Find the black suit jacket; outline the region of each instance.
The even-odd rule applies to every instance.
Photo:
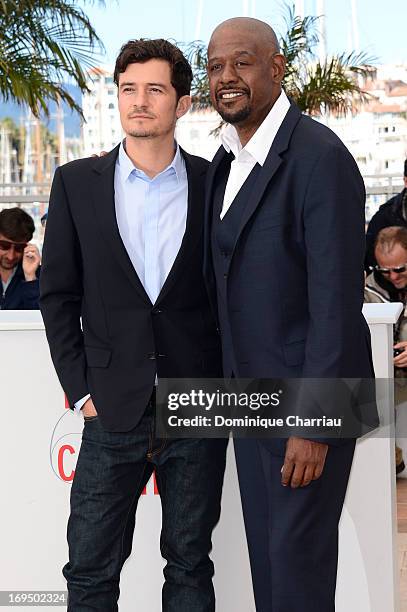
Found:
[[[40,304],[52,357],[57,373],[71,405],[90,392],[104,428],[111,431],[128,431],[139,422],[152,392],[156,373],[161,377],[221,377],[220,343],[202,275],[203,241],[204,182],[208,161],[182,152],[186,163],[189,190],[186,230],[179,253],[156,302],[152,304],[134,269],[120,236],[115,214],[114,191],[114,172],[118,151],[117,147],[104,157],[81,159],[58,168],[53,181],[43,253]]]
[[[365,247],[364,226],[364,184],[354,159],[340,140],[331,130],[303,115],[295,104],[291,104],[257,179],[251,196],[245,207],[227,273],[227,304],[234,354],[230,362],[237,364],[236,376],[266,378],[356,378],[373,376],[369,329],[362,314],[363,294],[363,263]],[[210,241],[212,217],[212,195],[217,169],[226,152],[221,146],[212,162],[207,178],[205,228],[207,245],[204,262],[205,276],[215,312],[215,282]],[[377,424],[377,414],[374,404],[368,407],[372,427]]]

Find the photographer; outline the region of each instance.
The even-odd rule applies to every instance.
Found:
[[[370,221],[367,229],[366,238],[366,247],[365,268],[367,272],[377,263],[374,252],[376,241],[379,231],[386,227],[397,226],[407,227],[407,158],[404,162],[404,171],[403,175],[404,181],[404,187],[401,192],[394,196],[380,207]]]
[[[40,255],[36,246],[29,243],[34,233],[35,227],[32,217],[19,208],[3,209],[0,213],[0,277],[1,281],[0,304],[0,310],[28,310],[39,309],[39,287]]]
[[[394,357],[395,395],[395,407],[407,401],[407,270],[407,227],[392,226],[383,229],[378,233],[374,247],[374,253],[377,264],[371,267],[372,271],[366,280],[364,296],[365,302],[402,302],[404,308],[394,328]],[[396,473],[403,471],[405,467],[401,449],[396,446]]]

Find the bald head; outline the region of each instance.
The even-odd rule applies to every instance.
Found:
[[[209,43],[209,47],[213,40],[219,36],[223,36],[226,30],[233,31],[235,35],[240,37],[244,36],[255,37],[264,49],[269,49],[273,53],[279,52],[280,49],[277,37],[273,29],[266,23],[258,19],[247,17],[235,17],[227,20],[218,25],[213,32]]]
[[[280,54],[277,37],[270,25],[256,19],[239,17],[230,19],[220,24],[213,33],[208,48],[208,74],[212,103],[223,119],[236,127],[242,146],[247,143],[269,112],[281,93],[281,84],[285,70],[285,58]]]

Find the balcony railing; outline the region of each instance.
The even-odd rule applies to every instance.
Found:
[[[37,226],[39,224],[39,220],[42,215],[46,211],[49,199],[50,187],[50,183],[10,183],[0,185],[0,208],[8,208],[14,206],[21,206],[30,214],[34,217]],[[366,189],[366,221],[369,221],[380,205],[402,190],[403,184],[400,175],[392,174],[376,174],[374,175],[365,175],[364,178]]]

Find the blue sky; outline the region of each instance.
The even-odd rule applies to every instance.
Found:
[[[85,9],[98,33],[106,46],[107,54],[101,62],[112,64],[122,43],[131,38],[145,37],[150,38],[158,37],[169,38],[179,42],[187,42],[196,38],[199,9],[201,2],[203,7],[199,31],[199,38],[208,43],[211,32],[218,23],[230,17],[242,15],[245,8],[255,6],[255,16],[273,25],[278,32],[282,30],[282,16],[284,3],[280,0],[154,0],[139,2],[135,0],[106,0],[106,8],[101,8],[96,4],[86,4]],[[407,23],[407,0],[389,0],[385,2],[374,0],[356,0],[358,31],[361,49],[378,58],[378,63],[407,63],[406,27]],[[337,52],[349,50],[349,33],[351,18],[351,0],[325,0],[325,5],[328,51]],[[304,0],[306,14],[316,14],[316,0]]]

